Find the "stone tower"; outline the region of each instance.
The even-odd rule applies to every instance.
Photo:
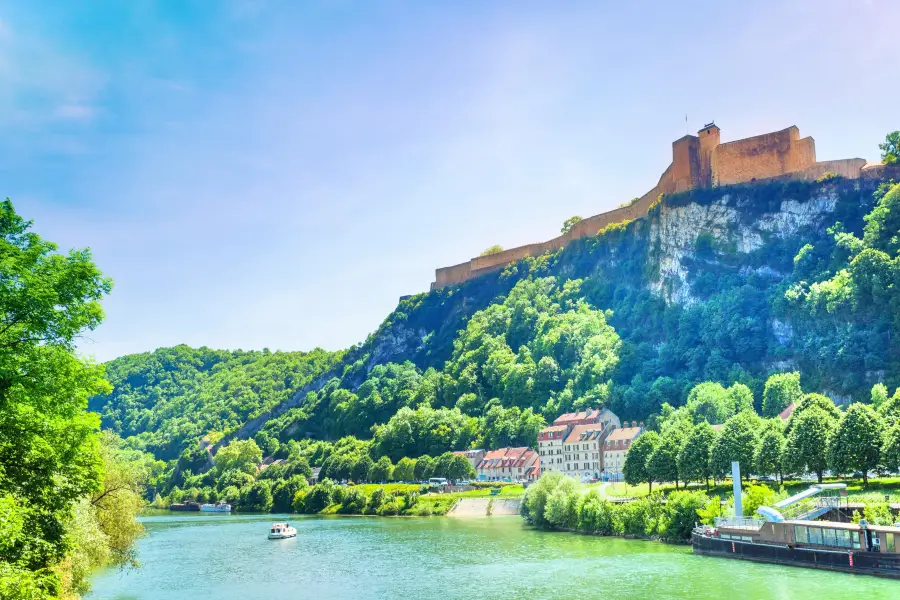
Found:
[[[710,187],[714,184],[715,180],[714,149],[720,144],[720,129],[713,121],[703,127],[698,133],[700,148],[700,168],[699,187]]]

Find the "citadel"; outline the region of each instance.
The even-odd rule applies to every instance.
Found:
[[[484,274],[497,271],[509,264],[528,256],[537,256],[563,247],[573,240],[594,235],[608,225],[646,217],[649,209],[661,196],[696,189],[775,179],[815,180],[830,172],[848,179],[880,177],[884,167],[879,164],[867,164],[865,159],[855,158],[826,161],[816,161],[815,143],[812,137],[801,138],[796,125],[779,131],[725,143],[720,142],[720,127],[710,122],[694,135],[686,135],[672,143],[672,161],[653,188],[630,204],[580,221],[564,234],[546,242],[530,244],[471,259],[460,264],[436,269],[432,290],[460,283]]]

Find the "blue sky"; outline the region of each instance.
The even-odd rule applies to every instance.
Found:
[[[0,189],[44,236],[66,248],[90,246],[100,267],[116,281],[106,305],[107,321],[80,344],[83,351],[100,359],[182,343],[220,348],[338,349],[363,340],[395,306],[399,295],[427,290],[434,268],[462,262],[494,243],[509,247],[554,237],[565,217],[600,213],[650,189],[671,158],[671,141],[703,124],[715,118],[726,141],[794,125],[815,138],[819,160],[861,156],[874,161],[885,133],[900,127],[896,34],[900,4],[892,0],[715,2],[527,2],[173,1],[0,2]]]

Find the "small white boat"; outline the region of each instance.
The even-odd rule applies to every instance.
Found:
[[[219,503],[211,504],[207,503],[200,506],[200,512],[221,513],[230,513],[232,509],[231,505],[227,503]]]
[[[269,539],[282,539],[291,538],[296,536],[296,529],[288,524],[290,523],[273,523],[268,536]]]

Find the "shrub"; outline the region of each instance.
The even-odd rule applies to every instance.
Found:
[[[699,520],[699,512],[708,505],[709,499],[703,492],[674,492],[668,496],[666,505],[667,519],[665,526],[665,536],[670,539],[685,540],[690,539],[693,528]]]
[[[371,495],[368,502],[368,510],[367,508],[369,514],[376,514],[378,510],[385,501],[385,493],[383,488],[377,488]]]
[[[776,500],[776,493],[769,487],[762,485],[750,485],[742,495],[743,513],[746,516],[753,516],[759,506],[769,506]]]
[[[366,495],[361,490],[355,489],[350,489],[344,496],[341,507],[338,511],[343,514],[364,514],[366,509],[367,501]]]
[[[392,516],[400,514],[401,507],[396,499],[391,499],[380,506],[377,510],[377,514],[380,516]]]
[[[312,513],[317,513],[323,510],[331,504],[333,496],[336,486],[331,480],[326,478],[323,481],[312,487],[306,495],[304,502],[304,510],[301,512]]]

